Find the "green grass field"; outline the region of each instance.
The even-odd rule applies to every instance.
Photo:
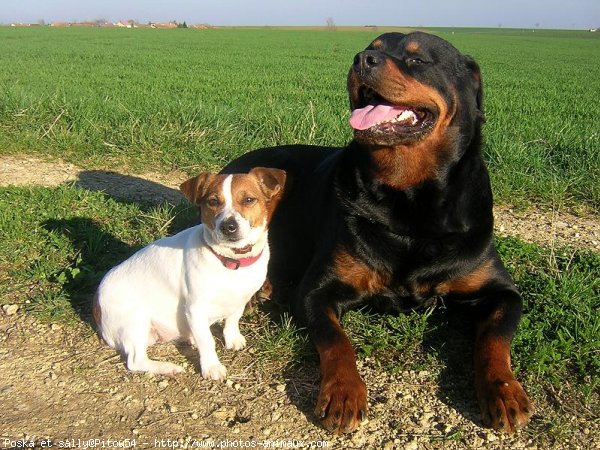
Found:
[[[257,147],[293,143],[341,145],[351,138],[345,78],[354,54],[368,44],[380,31],[369,30],[333,32],[263,29],[168,30],[76,29],[20,29],[0,27],[0,152],[29,152],[62,157],[86,166],[130,166],[134,168],[178,167],[188,171],[219,167],[237,155]],[[478,60],[483,73],[487,119],[485,151],[494,182],[495,194],[500,201],[520,204],[581,205],[597,211],[600,207],[600,105],[597,99],[600,92],[600,41],[598,33],[561,31],[441,29],[435,31]]]
[[[0,154],[30,154],[70,161],[86,169],[106,168],[161,172],[176,168],[191,174],[201,169],[217,169],[238,155],[256,147],[295,143],[342,145],[351,138],[345,80],[353,55],[378,34],[372,30],[336,31],[265,29],[169,30],[37,29],[0,28]],[[569,207],[596,215],[600,210],[600,37],[597,33],[559,31],[440,29],[434,31],[477,59],[482,67],[486,105],[485,148],[497,201],[527,207]],[[71,185],[57,187],[0,188],[0,304],[16,303],[46,321],[69,323],[89,316],[89,298],[105,272],[144,244],[188,226],[196,215],[189,206],[146,205],[119,199]],[[547,249],[504,237],[498,240],[499,252],[524,295],[525,315],[514,342],[513,359],[516,370],[535,400],[544,402],[554,413],[535,420],[534,431],[559,439],[572,433],[565,410],[597,423],[600,380],[600,254],[571,248]],[[440,308],[430,314],[375,318],[363,311],[347,314],[344,322],[361,358],[374,356],[385,370],[393,371],[428,369],[441,372],[447,369],[446,354],[468,354],[467,337],[453,326],[454,314],[440,314]],[[315,358],[304,336],[286,320],[273,324],[258,338],[259,357],[284,360]]]

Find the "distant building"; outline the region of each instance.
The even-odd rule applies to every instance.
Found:
[[[137,24],[132,20],[128,20],[126,21],[120,21],[115,24],[115,26],[119,27],[130,28],[137,28]]]
[[[111,22],[106,20],[96,20],[95,22],[97,27],[113,27],[116,25]]]
[[[53,27],[69,27],[70,25],[69,23],[65,22],[52,22],[51,25]]]
[[[75,27],[96,27],[98,26],[96,22],[73,22],[75,23],[71,23],[70,26]]]
[[[172,29],[177,28],[178,24],[176,22],[170,21],[172,22],[164,23],[151,23],[150,26],[151,28],[160,29]]]

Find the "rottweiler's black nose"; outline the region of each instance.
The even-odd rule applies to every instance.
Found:
[[[382,64],[384,59],[384,55],[380,52],[375,50],[366,50],[359,53],[355,56],[353,66],[355,71],[362,73],[367,72],[373,69]]]
[[[230,217],[222,222],[220,226],[221,231],[225,236],[230,237],[236,234],[238,230],[238,225],[236,221],[233,217]]]

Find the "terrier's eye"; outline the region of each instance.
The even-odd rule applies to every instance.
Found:
[[[256,202],[257,199],[253,197],[247,196],[249,197],[245,197],[242,202],[244,205],[248,206]]]
[[[219,206],[219,201],[217,198],[213,197],[212,197],[207,200],[208,207],[214,207],[212,208]]]

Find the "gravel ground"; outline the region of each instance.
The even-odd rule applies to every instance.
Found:
[[[138,448],[155,448],[169,440],[190,443],[232,441],[257,442],[291,440],[318,445],[317,441],[326,442],[327,448],[446,449],[482,448],[497,449],[537,449],[549,444],[543,432],[545,420],[552,420],[556,413],[549,404],[537,402],[532,426],[514,435],[508,435],[481,428],[477,405],[472,393],[471,374],[457,374],[441,382],[438,371],[408,371],[392,374],[377,369],[376,361],[369,359],[359,361],[359,370],[369,389],[369,415],[359,431],[352,435],[334,436],[317,426],[311,412],[317,393],[318,368],[315,363],[296,369],[261,362],[255,357],[256,351],[251,338],[247,350],[237,353],[218,349],[230,376],[222,383],[204,380],[199,376],[196,356],[193,348],[164,344],[151,348],[153,357],[183,364],[187,372],[174,378],[129,373],[114,351],[104,346],[88,324],[52,325],[41,323],[29,315],[18,313],[12,316],[0,315],[0,402],[3,412],[0,418],[0,446],[4,439],[20,439],[39,443],[45,439],[64,442],[70,439],[136,440]],[[570,423],[571,431],[564,441],[553,443],[552,448],[577,449],[599,448],[600,438],[590,422],[574,416]],[[242,330],[257,326],[251,321],[243,324]]]
[[[86,439],[118,440],[122,446],[135,439],[137,448],[200,447],[242,448],[253,445],[260,447],[279,444],[279,448],[319,448],[326,444],[327,448],[412,449],[536,449],[540,448],[577,449],[600,448],[600,433],[594,428],[598,419],[585,412],[569,410],[567,403],[546,395],[534,397],[536,412],[529,427],[511,436],[482,428],[472,386],[472,373],[447,373],[442,364],[427,370],[390,373],[380,370],[377,361],[369,358],[359,361],[359,370],[369,389],[369,415],[361,429],[353,435],[334,436],[315,424],[312,409],[318,390],[318,369],[315,361],[300,367],[289,367],[285,361],[267,361],[257,357],[256,336],[264,319],[259,312],[243,319],[242,330],[248,337],[248,348],[241,352],[230,352],[218,347],[222,362],[230,369],[226,382],[220,383],[204,380],[199,376],[196,352],[189,347],[163,344],[151,348],[153,357],[183,364],[187,372],[175,378],[136,374],[126,371],[118,355],[102,344],[86,320],[67,325],[47,324],[21,311],[7,308],[0,312],[0,447],[23,447],[49,438],[65,447],[83,446]],[[0,186],[33,184],[51,186],[72,182],[89,189],[104,190],[111,195],[139,200],[178,202],[181,198],[175,188],[186,178],[183,173],[131,175],[99,171],[84,171],[68,163],[50,163],[31,157],[2,156],[0,160]],[[567,243],[582,248],[599,250],[600,224],[596,217],[580,217],[564,211],[516,211],[504,205],[495,209],[497,232],[551,247]],[[565,430],[560,436],[549,437],[546,432],[550,424],[559,422]]]

